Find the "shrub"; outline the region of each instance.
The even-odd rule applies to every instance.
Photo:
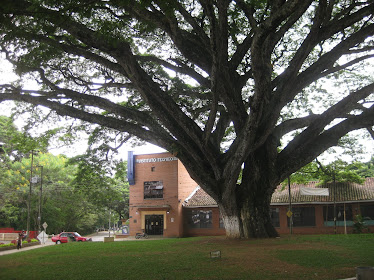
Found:
[[[356,215],[355,217],[355,221],[353,225],[353,232],[356,233],[362,233],[366,228],[367,230],[367,227],[364,222],[363,217],[360,215]]]
[[[12,240],[10,243],[14,245],[16,245],[17,244],[17,240]]]
[[[0,244],[0,248],[13,246],[16,244],[10,243],[6,244],[2,243]]]

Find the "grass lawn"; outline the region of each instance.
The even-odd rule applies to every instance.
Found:
[[[156,240],[129,241],[106,243],[93,242],[81,243],[73,243],[50,246],[9,255],[0,256],[0,279],[143,279],[278,279],[341,279],[355,276],[355,266],[374,266],[374,234],[362,234],[360,235],[348,235],[286,236],[276,239],[246,240],[228,240],[222,237],[206,237]],[[221,250],[221,258],[210,258],[210,251]]]

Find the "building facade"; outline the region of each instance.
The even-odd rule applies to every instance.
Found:
[[[184,237],[183,210],[182,203],[193,191],[198,186],[190,177],[187,171],[180,161],[170,153],[164,153],[148,155],[134,155],[129,151],[128,162],[128,177],[130,185],[130,200],[129,204],[130,228],[130,235],[134,235],[139,232],[145,231],[148,235],[161,235],[167,237]]]
[[[129,151],[128,162],[128,178],[130,185],[130,236],[143,231],[150,235],[159,235],[167,237],[202,236],[224,235],[225,231],[216,202],[191,179],[187,171],[179,160],[170,153],[166,153],[146,155],[134,155]],[[354,229],[354,223],[356,215],[361,215],[367,227],[365,231],[374,232],[374,178],[367,178],[364,184],[342,183],[319,185],[314,181],[305,185],[290,185],[291,201],[291,212],[290,208],[290,198],[288,188],[284,186],[278,186],[272,197],[270,215],[274,225],[280,235],[287,234],[291,231],[296,234],[351,233]],[[301,187],[310,190],[328,190],[327,195],[305,195],[300,191]],[[291,220],[288,216],[292,216],[292,227],[290,227]]]

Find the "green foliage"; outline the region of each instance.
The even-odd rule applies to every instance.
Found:
[[[119,219],[128,219],[129,186],[126,180],[127,175],[126,170],[126,163],[121,161],[117,163],[112,168],[108,161],[100,160],[96,155],[89,155],[78,156],[70,160],[70,163],[77,164],[77,170],[72,184],[77,192],[82,194],[89,198],[96,205],[116,211]],[[114,174],[107,174],[111,169]]]
[[[360,234],[362,233],[368,228],[364,221],[363,217],[360,215],[356,215],[354,221],[353,228],[353,232],[356,233]]]
[[[324,165],[317,160],[310,163],[303,167],[299,170],[291,175],[291,180],[294,183],[303,184],[312,181],[317,181],[321,184],[332,182],[335,180],[337,182],[352,182],[360,184],[364,182],[366,177],[373,177],[374,171],[373,158],[367,163],[358,162],[354,162],[349,164],[341,160],[335,161],[327,165]],[[287,184],[287,180],[286,180],[281,184]]]
[[[14,123],[13,119],[5,116],[0,116],[0,142],[3,142],[3,149],[7,157],[12,157],[18,159],[28,154],[33,150],[38,150],[46,152],[50,140],[54,135],[56,133],[56,129],[48,131],[40,136],[36,137],[31,136],[29,132],[26,129],[22,132],[18,130]]]
[[[87,165],[81,172],[90,171],[82,182],[87,188],[81,185],[74,185],[75,175],[79,168],[72,164],[68,164],[68,159],[63,156],[56,156],[39,152],[34,158],[33,176],[38,178],[37,183],[32,184],[32,194],[31,198],[32,210],[32,229],[37,229],[37,221],[40,189],[41,185],[43,189],[42,206],[42,220],[47,222],[49,232],[58,233],[64,230],[80,231],[82,233],[90,232],[100,225],[104,224],[103,220],[108,206],[108,201],[113,201],[113,208],[118,207],[118,210],[123,217],[127,216],[124,212],[128,205],[124,205],[128,200],[128,191],[127,194],[127,200],[122,199],[122,189],[109,184],[109,182],[115,182],[115,180],[107,176],[95,177]],[[9,169],[5,172],[3,180],[0,183],[0,187],[2,198],[0,205],[0,212],[1,222],[0,226],[4,227],[25,228],[26,224],[28,194],[30,186],[31,164],[31,155],[30,158],[24,158],[20,161],[10,162]],[[123,182],[125,178],[121,178]]]
[[[9,244],[0,244],[0,247],[10,247],[16,245],[12,243],[7,243]]]
[[[371,160],[365,163],[359,162],[355,162],[347,166],[347,169],[351,171],[355,172],[362,177],[366,178],[370,177],[374,177],[374,157],[372,157]]]
[[[363,178],[353,170],[349,169],[347,163],[341,160],[338,160],[325,166],[319,165],[319,172],[320,176],[319,176],[321,184],[335,181],[338,182],[354,182],[360,184],[361,184],[366,180]]]
[[[31,184],[31,229],[37,229],[38,221],[38,211],[40,191],[42,188],[42,220],[47,222],[49,232],[58,233],[64,230],[78,231],[82,233],[90,232],[106,223],[108,207],[117,213],[113,218],[113,222],[120,218],[128,218],[128,187],[126,181],[126,165],[123,161],[112,165],[107,161],[102,161],[97,158],[102,156],[100,148],[93,150],[97,153],[97,157],[84,156],[69,160],[68,158],[62,155],[55,156],[42,151],[46,149],[31,150],[37,147],[47,147],[49,141],[41,141],[41,138],[34,138],[18,131],[11,118],[0,116],[0,142],[5,142],[4,148],[5,152],[0,161],[0,227],[12,227],[19,229],[26,227],[28,196],[30,188],[30,180],[32,176],[37,181]],[[46,133],[52,137],[55,135],[54,131]],[[111,171],[115,171],[112,177]]]

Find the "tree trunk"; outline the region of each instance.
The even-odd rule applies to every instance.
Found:
[[[225,191],[222,196],[221,204],[219,204],[220,209],[226,231],[227,238],[273,238],[279,236],[272,223],[270,215],[270,206],[271,198],[275,188],[278,183],[278,179],[273,166],[274,160],[273,155],[277,145],[269,141],[264,145],[248,157],[245,163],[240,185],[234,187],[226,186]]]
[[[272,224],[270,216],[270,198],[265,198],[260,196],[254,195],[246,197],[240,212],[243,230],[243,236],[246,238],[273,238],[279,236],[278,232],[277,232]]]
[[[272,224],[270,216],[270,203],[271,195],[266,195],[262,192],[257,193],[253,193],[244,197],[241,196],[240,201],[235,194],[229,199],[224,200],[219,206],[220,211],[226,232],[226,237],[234,239],[241,238],[273,238],[279,236],[279,235]],[[264,188],[257,188],[260,190],[264,191]],[[233,201],[237,201],[237,203],[229,203]]]
[[[241,230],[241,224],[239,215],[234,213],[238,213],[237,208],[234,206],[230,207],[229,209],[222,204],[219,207],[220,213],[222,218],[226,233],[226,237],[232,239],[238,239],[242,237]]]

